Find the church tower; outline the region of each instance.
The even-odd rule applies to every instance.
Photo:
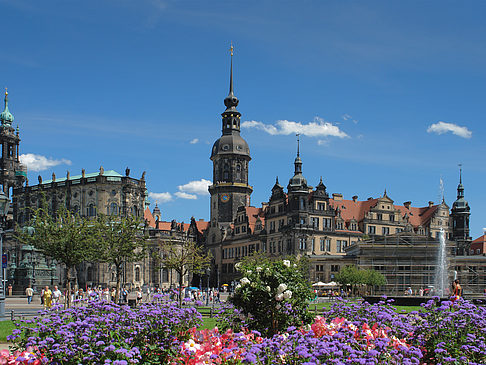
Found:
[[[20,140],[18,126],[16,131],[12,126],[14,119],[8,108],[8,92],[5,90],[4,109],[0,116],[1,125],[0,126],[0,138],[1,150],[0,167],[2,170],[2,174],[0,174],[0,183],[5,194],[10,197],[11,188],[21,187],[27,179],[27,169],[20,163],[19,156],[19,144]]]
[[[240,136],[240,119],[241,115],[236,108],[239,102],[238,98],[234,95],[233,84],[233,45],[230,49],[231,58],[229,95],[224,99],[226,109],[222,114],[222,136],[214,143],[210,158],[213,163],[213,180],[212,184],[209,188],[211,199],[210,214],[211,218],[211,228],[225,229],[234,221],[238,207],[250,205],[250,196],[253,189],[248,183],[248,178],[249,162],[251,159],[248,143]]]
[[[451,213],[453,228],[453,235],[452,239],[456,242],[458,255],[468,255],[470,246],[472,240],[469,234],[469,229],[470,207],[464,196],[464,187],[462,183],[462,169],[460,169],[460,181],[457,190],[457,199],[453,204]]]

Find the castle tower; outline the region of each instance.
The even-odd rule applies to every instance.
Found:
[[[469,229],[470,207],[464,196],[464,187],[462,183],[462,167],[460,170],[460,181],[457,190],[457,199],[453,204],[451,213],[453,228],[453,235],[452,240],[456,241],[457,251],[457,255],[468,255],[470,246],[472,240],[469,234]]]
[[[12,126],[14,119],[8,108],[8,92],[5,90],[4,109],[0,116],[1,125],[0,126],[0,138],[1,150],[0,167],[3,171],[0,175],[0,183],[5,194],[10,197],[11,188],[21,187],[27,179],[27,168],[21,164],[19,158],[19,144],[20,140],[18,126],[16,131]]]
[[[222,136],[214,143],[210,159],[213,161],[213,183],[209,188],[211,199],[210,213],[211,219],[211,228],[225,228],[234,221],[238,207],[250,205],[250,196],[253,189],[248,183],[248,178],[249,162],[251,159],[248,143],[240,136],[240,119],[241,115],[236,108],[239,102],[238,98],[234,95],[233,84],[233,67],[232,63],[233,55],[233,47],[231,46],[230,51],[231,57],[229,94],[224,100],[226,109],[222,114]]]

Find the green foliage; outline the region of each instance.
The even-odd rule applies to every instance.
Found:
[[[75,267],[83,262],[88,261],[96,255],[94,248],[96,241],[92,222],[78,214],[72,212],[62,206],[53,214],[49,214],[46,201],[43,198],[42,207],[33,211],[33,218],[29,223],[30,228],[17,232],[16,237],[23,243],[32,245],[40,251],[43,255],[51,257],[58,263],[65,265],[67,274],[67,288],[69,293],[71,293],[71,281],[76,282]],[[70,295],[67,295],[67,305],[69,306]]]
[[[242,273],[243,277],[238,284],[230,301],[241,313],[249,327],[259,331],[265,335],[271,335],[285,330],[290,326],[299,326],[310,322],[313,318],[308,311],[308,302],[313,296],[311,288],[305,277],[306,273],[304,273],[305,262],[292,260],[272,261],[262,257],[256,259],[251,257],[236,265],[237,269]]]
[[[124,263],[132,263],[145,258],[146,238],[144,235],[144,223],[142,219],[130,215],[126,216],[115,216],[99,215],[95,220],[93,229],[96,239],[95,247],[97,252],[96,261],[107,263],[113,265],[115,269],[117,282],[116,286],[117,287],[115,301],[118,302],[120,291],[121,276]]]
[[[189,272],[196,273],[200,273],[207,268],[209,268],[211,261],[211,255],[204,250],[204,248],[192,240],[186,239],[168,239],[161,244],[161,248],[158,260],[162,266],[170,270],[175,270],[179,275],[179,305],[182,306],[182,293],[183,279]]]
[[[377,286],[381,286],[386,285],[387,282],[385,277],[380,273],[372,269],[366,270],[359,269],[353,265],[349,265],[343,268],[342,268],[340,272],[335,276],[335,280],[343,285],[350,285],[351,287],[362,284],[369,286],[373,288]]]

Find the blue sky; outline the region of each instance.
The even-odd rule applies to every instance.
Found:
[[[153,200],[158,199],[164,220],[209,217],[209,198],[204,180],[211,180],[210,146],[221,134],[220,113],[224,111],[223,100],[228,91],[230,40],[234,45],[235,91],[246,127],[241,131],[251,148],[250,182],[254,187],[251,204],[257,206],[268,199],[277,174],[283,186],[292,175],[296,146],[295,130],[300,131],[304,175],[314,187],[321,176],[330,193],[341,193],[348,199],[357,194],[361,200],[382,195],[385,189],[398,205],[410,200],[414,206],[426,206],[429,200],[438,202],[440,178],[444,181],[446,202],[451,206],[456,196],[459,163],[463,163],[463,180],[472,212],[471,225],[473,239],[481,235],[486,223],[484,178],[486,171],[484,156],[486,77],[486,3],[479,1],[363,1],[223,1],[162,1],[152,0],[48,1],[0,0],[2,23],[0,66],[0,86],[9,86],[10,109],[21,132],[21,152],[30,166],[29,179],[34,184],[39,173],[47,180],[54,170],[57,176],[98,170],[100,166],[122,172],[128,166],[136,178],[146,171],[147,186]]]

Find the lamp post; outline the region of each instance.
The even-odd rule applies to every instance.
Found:
[[[209,304],[209,284],[210,272],[211,272],[209,268],[206,269],[207,281],[207,289],[206,302],[206,306],[210,305]],[[214,297],[213,300],[214,302]]]
[[[3,191],[0,191],[0,254],[3,259],[3,224],[8,212],[9,206],[10,201]],[[5,287],[4,283],[3,266],[0,272],[0,318],[3,318],[5,315]]]

